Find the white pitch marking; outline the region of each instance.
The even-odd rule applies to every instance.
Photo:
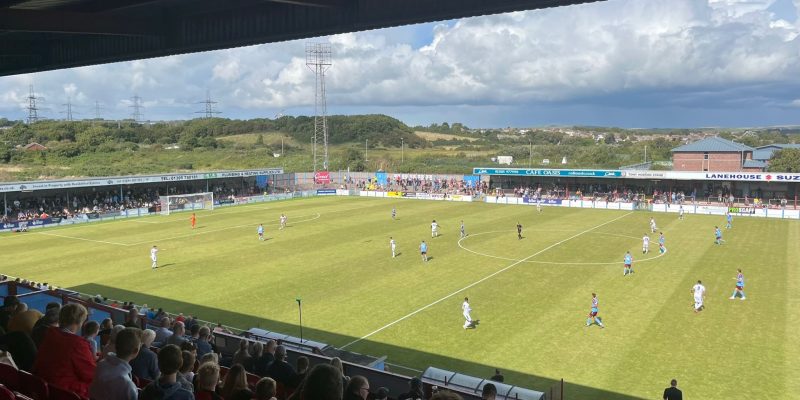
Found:
[[[505,257],[479,252],[468,248],[462,245],[462,241],[470,237],[477,236],[485,234],[500,233],[517,232],[514,230],[505,230],[503,231],[494,231],[475,233],[463,238],[459,239],[458,246],[462,249],[471,253],[481,256],[509,261],[519,261],[519,259]],[[545,261],[527,260],[526,263],[544,264],[551,265],[615,265],[619,262],[559,262]],[[594,232],[595,234],[628,238],[635,239],[641,239],[636,237],[626,235],[600,232]],[[634,260],[638,263],[654,260],[666,254],[666,249],[665,252],[649,258]],[[559,231],[562,232],[567,230],[533,230],[534,232],[539,231],[555,232]]]
[[[35,232],[36,234],[64,238],[85,241],[99,243],[114,245],[123,246],[129,246],[128,244],[106,241],[90,239],[58,234],[49,232]]]
[[[546,251],[591,231],[611,223],[632,214],[632,211],[621,216],[576,234],[553,244],[529,256],[515,262],[491,274],[449,294],[404,316],[381,327],[367,334],[338,348],[344,349],[378,333],[423,311],[466,290],[475,286],[532,258]]]

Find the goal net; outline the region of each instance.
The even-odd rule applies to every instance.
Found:
[[[213,193],[209,192],[204,193],[199,193],[179,195],[161,196],[160,195],[161,215],[170,215],[171,213],[184,211],[207,210],[213,210],[214,204]]]

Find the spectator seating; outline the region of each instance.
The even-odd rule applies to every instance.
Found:
[[[50,392],[49,400],[83,400],[80,396],[73,392],[62,389],[52,385],[48,387]]]
[[[0,384],[0,400],[15,400],[16,397],[12,391],[4,385]]]
[[[45,400],[49,399],[49,392],[48,385],[44,380],[25,371],[19,371],[19,391],[24,394],[29,396],[37,400]]]
[[[42,400],[88,400],[72,392],[48,384],[40,378],[24,371],[20,371],[9,365],[0,363],[0,400],[10,399],[25,400],[23,399]],[[7,392],[11,392],[11,397],[9,397]]]

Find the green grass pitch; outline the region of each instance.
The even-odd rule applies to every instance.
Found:
[[[566,379],[568,399],[612,399],[659,398],[671,378],[676,378],[689,399],[753,398],[784,399],[800,397],[800,267],[800,222],[737,217],[722,246],[713,245],[713,225],[724,227],[724,217],[688,215],[684,221],[663,213],[547,208],[539,215],[533,207],[363,198],[315,198],[219,209],[198,214],[198,228],[191,231],[187,213],[0,235],[1,272],[121,300],[130,300],[244,328],[258,326],[299,336],[296,296],[303,299],[304,336],[364,354],[387,355],[390,363],[421,369],[430,365],[487,377],[497,366],[511,383],[543,390],[558,378]],[[652,216],[666,236],[667,254],[658,258],[657,235],[652,235],[651,254],[641,255],[641,239]],[[598,294],[605,329],[584,326],[592,291]],[[700,278],[708,289],[705,312],[693,314],[690,287]],[[729,300],[737,268],[744,269],[747,301]],[[476,329],[464,330],[460,307],[464,296],[470,297],[474,318],[481,321]],[[627,249],[634,255],[635,276],[623,277],[622,259]],[[160,269],[150,270],[149,247],[158,244]],[[422,239],[429,243],[430,262],[422,262],[417,248]],[[430,238],[431,220],[439,221],[441,237]],[[278,231],[279,214],[289,215],[289,228]],[[391,259],[389,236],[397,240],[399,256]],[[264,223],[268,241],[257,240],[257,224]],[[463,218],[469,236],[459,242],[459,224]],[[524,225],[524,239],[516,239],[515,223]],[[397,206],[398,220],[391,220],[391,206]]]

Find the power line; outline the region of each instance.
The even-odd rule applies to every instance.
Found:
[[[328,140],[327,109],[325,79],[325,72],[329,69],[332,64],[331,59],[331,45],[328,43],[306,43],[306,66],[315,73],[315,107],[314,130],[313,143],[312,147],[314,163],[314,172],[316,172],[318,159],[317,144],[321,137],[323,144],[322,167],[324,171],[328,171]]]
[[[95,110],[94,108],[95,115],[95,119],[100,120],[102,120],[101,113],[101,107],[99,101],[95,101]]]
[[[213,118],[215,114],[221,114],[221,112],[215,110],[215,105],[219,102],[212,101],[209,90],[207,90],[207,95],[205,101],[199,102],[199,104],[204,104],[205,106],[204,110],[195,112],[197,114],[204,114],[206,118]]]
[[[67,103],[63,104],[62,105],[66,108],[61,113],[65,115],[65,120],[71,122],[73,121],[73,113],[71,99],[69,96],[68,99]]]

